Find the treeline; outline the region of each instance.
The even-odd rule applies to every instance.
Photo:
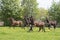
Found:
[[[57,20],[59,23],[60,21],[59,22],[60,16],[60,11],[59,13],[60,9],[60,3],[59,5],[60,0],[57,4],[54,0],[51,7],[47,10],[43,8],[38,8],[38,5],[37,0],[0,0],[0,20],[4,21],[5,26],[6,25],[10,25],[9,24],[8,18],[11,17],[12,17],[16,20],[23,20],[23,17],[26,16],[30,17],[32,15],[36,20],[40,20],[40,19],[44,20],[46,16],[47,18],[47,16],[50,17],[51,20]]]

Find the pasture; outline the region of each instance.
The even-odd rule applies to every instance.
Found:
[[[38,28],[34,27],[32,32],[26,32],[30,29],[26,27],[25,30],[23,28],[19,27],[15,27],[15,29],[12,28],[14,27],[8,28],[10,27],[0,27],[0,40],[60,40],[60,28],[56,28],[56,29],[55,31],[52,27],[51,30],[48,30],[48,28],[44,28],[46,29],[46,32],[41,32],[43,31],[38,32]]]

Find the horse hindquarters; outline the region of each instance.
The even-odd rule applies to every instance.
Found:
[[[23,23],[22,22],[21,20],[19,23],[19,27],[21,27]]]

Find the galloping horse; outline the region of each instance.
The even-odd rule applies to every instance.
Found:
[[[42,29],[45,33],[45,27],[44,29],[45,23],[41,21],[40,22],[38,21],[34,21],[34,25],[37,27],[39,27],[39,31]]]
[[[17,26],[15,25],[22,26],[22,24],[23,22],[19,20],[20,21],[13,20],[15,19],[11,17],[9,18],[8,18],[11,24],[11,26]]]
[[[45,23],[41,21],[42,22],[35,21],[33,17],[31,16],[29,19],[30,30],[28,31],[32,31],[33,29],[32,28],[34,24],[36,27],[39,27],[39,31],[42,29],[45,33],[45,28],[44,27]]]
[[[55,21],[49,21],[47,17],[46,19],[47,25],[50,30],[50,28],[52,25],[55,30],[56,28],[57,22]]]

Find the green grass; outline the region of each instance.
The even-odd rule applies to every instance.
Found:
[[[46,31],[47,32],[41,32],[43,31],[38,32],[38,28],[33,28],[33,32],[26,32],[30,29],[29,28],[25,28],[25,30],[19,27],[16,27],[15,29],[7,27],[0,27],[0,40],[60,40],[60,28],[58,28],[54,31],[52,27],[50,31],[46,28],[45,27]]]

